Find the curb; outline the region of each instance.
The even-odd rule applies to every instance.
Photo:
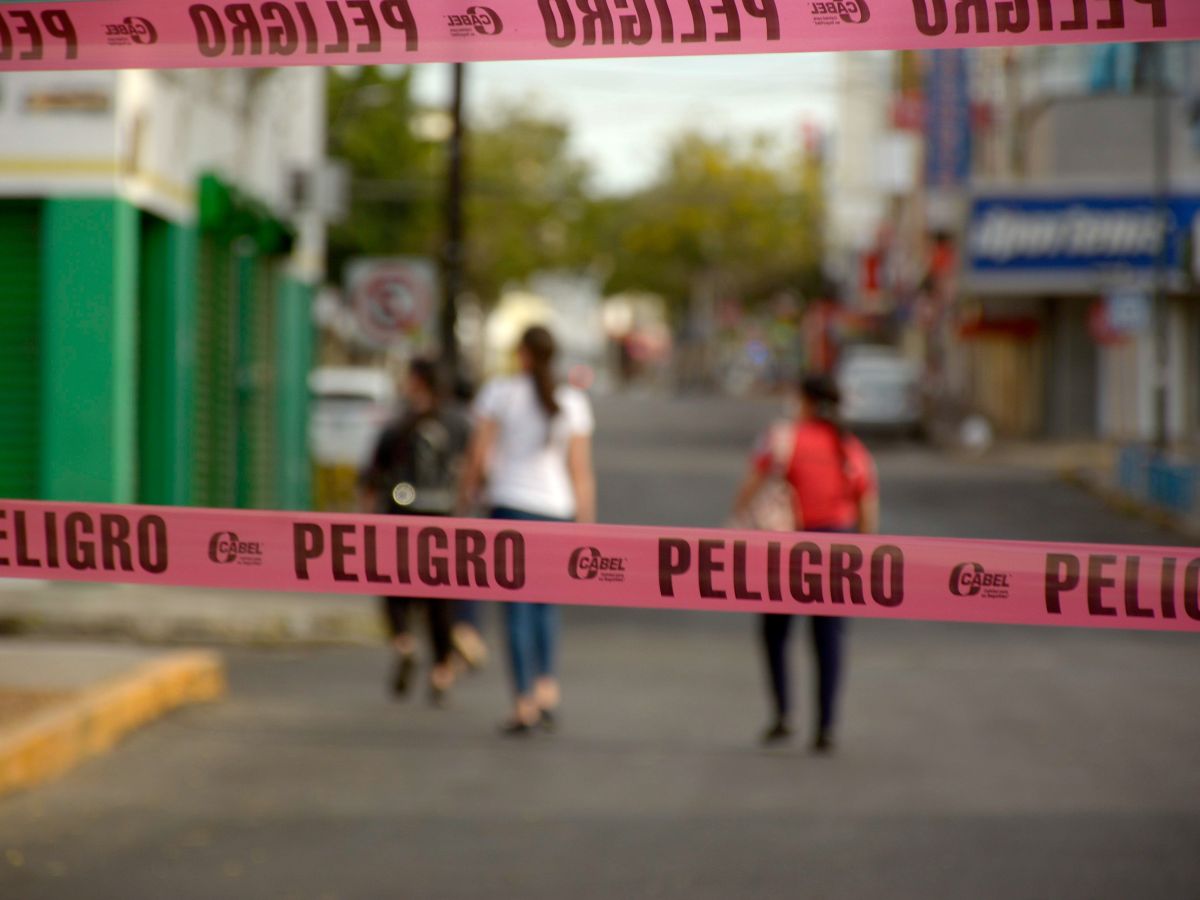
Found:
[[[214,700],[224,694],[226,685],[223,663],[216,654],[205,651],[179,651],[142,664],[126,674],[86,689],[81,695],[40,712],[19,723],[0,730],[0,795],[34,786],[61,775],[85,759],[106,752],[130,732],[183,705]]]
[[[1065,482],[1088,492],[1100,499],[1105,505],[1118,514],[1143,520],[1163,529],[1193,540],[1200,541],[1200,523],[1139,500],[1107,484],[1078,467],[1062,467],[1059,472],[1061,479]]]

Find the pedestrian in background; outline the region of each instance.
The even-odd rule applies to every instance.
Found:
[[[523,334],[516,352],[521,373],[488,382],[476,398],[474,431],[461,486],[460,509],[468,509],[485,483],[490,516],[495,519],[593,522],[595,518],[595,483],[591,455],[591,438],[595,422],[586,394],[557,380],[554,373],[555,341],[546,327],[534,326]],[[558,636],[558,609],[551,604],[505,603],[503,610],[514,697],[512,715],[503,728],[505,734],[524,735],[539,725],[552,730],[561,697],[556,671]]]
[[[410,364],[403,389],[405,408],[401,416],[382,431],[370,463],[360,477],[364,510],[376,513],[446,517],[454,511],[459,477],[469,435],[468,421],[444,405],[436,367],[431,361],[419,359]],[[428,621],[432,660],[428,679],[430,700],[440,706],[454,681],[451,629],[453,601],[440,599],[418,599],[393,596],[383,598],[383,607],[395,657],[390,682],[391,691],[399,697],[408,693],[417,664],[416,641],[410,629],[411,610],[414,605],[423,606]]]
[[[735,518],[745,516],[760,493],[775,477],[783,480],[791,488],[792,514],[796,528],[810,532],[873,533],[878,529],[878,492],[874,461],[858,439],[844,431],[838,420],[839,390],[828,375],[808,375],[800,381],[798,416],[785,432],[781,454],[778,430],[761,442],[752,459],[750,469],[737,494],[734,505]],[[846,621],[843,617],[812,615],[809,619],[810,635],[816,662],[816,719],[812,746],[816,752],[829,752],[833,747],[837,703],[843,670]],[[760,620],[774,718],[762,738],[765,744],[787,741],[792,735],[790,686],[787,645],[794,615],[765,613]]]

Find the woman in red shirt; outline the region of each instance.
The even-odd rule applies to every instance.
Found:
[[[878,525],[878,491],[874,462],[864,445],[838,425],[837,413],[840,397],[835,383],[826,375],[809,375],[799,385],[800,411],[792,430],[791,452],[780,455],[772,450],[770,441],[764,441],[752,459],[751,467],[735,499],[735,516],[742,516],[772,474],[780,475],[790,484],[796,527],[809,532],[876,532]],[[842,662],[844,618],[829,616],[810,617],[811,638],[817,661],[817,717],[813,748],[820,753],[830,751]],[[793,615],[763,614],[762,631],[774,711],[774,720],[763,736],[764,743],[777,743],[792,737],[790,695],[786,648]]]

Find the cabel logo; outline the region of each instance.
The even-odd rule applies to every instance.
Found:
[[[470,34],[476,34],[486,36],[493,36],[502,33],[503,29],[502,21],[496,12],[488,7],[480,6],[472,6],[467,8],[464,14],[450,15],[446,17],[452,36],[466,36]]]
[[[624,581],[625,559],[618,557],[605,557],[597,547],[581,547],[572,552],[568,567],[568,575],[576,580]]]
[[[110,43],[115,45],[128,44],[151,45],[157,43],[158,37],[154,24],[149,20],[143,17],[126,17],[119,23],[105,26],[105,31]]]
[[[981,595],[991,598],[1008,597],[1010,574],[988,572],[978,563],[961,563],[952,571],[949,584],[950,592],[956,596],[964,597]]]
[[[870,10],[866,0],[823,0],[823,2],[816,2],[810,3],[811,12],[816,24],[833,24],[838,21],[849,24],[864,24],[870,20]]]
[[[208,552],[209,559],[213,562],[219,564],[228,564],[236,562],[245,565],[260,565],[262,560],[262,552],[260,543],[241,541],[236,533],[229,531],[215,533],[210,540]]]

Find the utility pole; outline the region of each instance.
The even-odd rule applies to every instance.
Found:
[[[451,108],[452,129],[447,146],[447,173],[444,212],[445,238],[442,255],[442,276],[443,294],[440,321],[441,359],[443,373],[449,388],[459,373],[459,349],[456,335],[457,315],[457,299],[463,288],[465,263],[464,222],[464,158],[465,128],[463,111],[465,66],[461,62],[452,65],[453,77]]]

